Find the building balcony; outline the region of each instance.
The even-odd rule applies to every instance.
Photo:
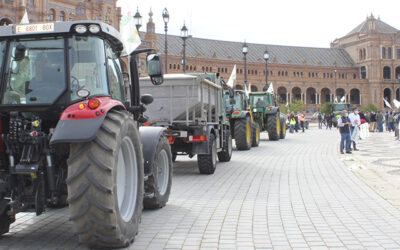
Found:
[[[400,79],[383,79],[383,82],[386,83],[400,83]]]

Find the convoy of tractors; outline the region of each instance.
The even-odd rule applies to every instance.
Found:
[[[286,134],[286,119],[277,106],[274,95],[266,92],[248,93],[230,88],[215,74],[189,74],[163,75],[161,57],[152,49],[139,49],[126,53],[119,32],[109,25],[95,21],[77,21],[0,26],[0,75],[1,87],[0,120],[0,234],[7,233],[17,213],[31,211],[39,215],[49,207],[60,207],[69,206],[73,229],[79,237],[79,241],[91,247],[119,247],[129,245],[137,235],[142,209],[157,209],[165,206],[169,198],[172,182],[173,163],[178,155],[196,156],[200,174],[214,174],[218,161],[227,162],[231,160],[234,139],[237,150],[248,150],[259,145],[261,132],[267,131],[269,140],[284,139]],[[147,53],[147,71],[149,76],[139,79],[137,58],[140,53]],[[128,62],[127,70],[122,68],[120,59]]]

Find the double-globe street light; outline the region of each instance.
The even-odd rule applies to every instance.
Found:
[[[164,25],[165,37],[165,51],[164,49],[165,55],[165,73],[167,73],[168,67],[167,63],[168,51],[167,37],[168,25],[167,27],[169,20],[169,13],[167,9],[165,7],[162,14],[162,15],[165,26]]]
[[[188,35],[188,30],[185,24],[185,22],[183,26],[181,29],[181,37],[183,41],[183,57],[182,61],[183,67],[183,73],[186,73],[186,59],[185,50],[186,44],[186,40],[189,36]]]
[[[268,90],[268,66],[269,54],[267,50],[267,48],[266,48],[264,53],[265,67],[265,85],[263,90],[266,91]]]
[[[245,76],[244,80],[244,84],[246,89],[247,89],[247,63],[246,56],[248,52],[248,46],[246,42],[244,42],[242,46],[242,52],[244,56],[244,74],[245,72],[244,78]]]

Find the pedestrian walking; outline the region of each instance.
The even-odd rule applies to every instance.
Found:
[[[378,129],[379,132],[383,132],[383,128],[384,116],[381,111],[378,111],[377,115],[376,116],[376,121]]]
[[[290,129],[290,133],[294,133],[294,129],[296,124],[296,121],[293,115],[292,114],[289,118]]]
[[[370,116],[370,132],[376,132],[377,128],[376,117],[376,115],[374,111],[371,111]]]
[[[358,131],[357,131],[361,123],[361,120],[358,109],[356,107],[353,111],[348,117],[351,123],[351,140],[353,145],[353,149],[354,151],[358,151],[357,147],[356,146],[356,142],[358,138]],[[357,135],[353,136],[355,133],[356,131],[357,133]],[[350,147],[351,149],[351,146]]]
[[[300,113],[299,119],[300,121],[300,125],[302,129],[302,132],[305,132],[305,115],[304,113]]]
[[[342,111],[342,116],[338,119],[338,123],[339,131],[341,135],[340,150],[341,154],[344,154],[344,147],[346,147],[346,153],[351,154],[350,149],[350,142],[351,140],[350,135],[350,131],[351,123],[348,117],[348,113],[347,110],[343,110],[345,111]]]
[[[318,125],[319,129],[322,129],[323,117],[324,116],[320,113],[319,112],[317,116],[318,120]]]
[[[393,111],[391,111],[390,113],[389,111],[388,120],[388,131],[390,132],[395,131],[394,115]]]

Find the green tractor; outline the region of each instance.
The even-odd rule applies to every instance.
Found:
[[[235,140],[236,146],[238,150],[248,150],[252,147],[256,147],[259,145],[260,135],[260,127],[254,120],[251,108],[247,97],[245,92],[241,90],[237,90],[229,89],[230,90],[225,90],[226,94],[225,93],[226,109],[227,118],[230,122],[232,136]]]
[[[276,101],[274,95],[270,93],[266,92],[253,92],[249,94],[250,104],[252,108],[254,119],[258,125],[261,131],[267,131],[270,140],[275,140],[284,139],[286,135],[286,116],[280,113],[279,107],[276,106]]]

